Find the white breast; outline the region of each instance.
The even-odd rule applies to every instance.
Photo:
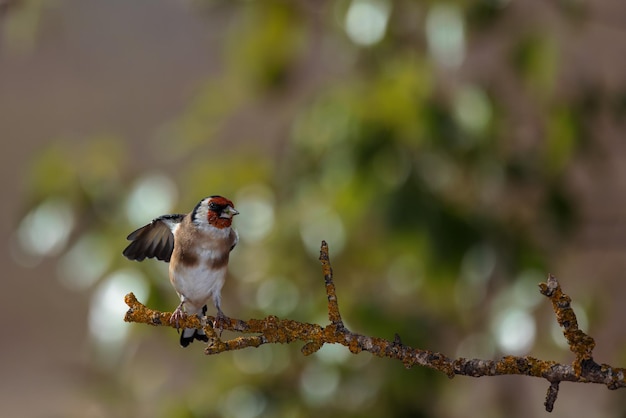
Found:
[[[210,304],[211,299],[219,299],[221,291],[225,278],[227,270],[226,266],[217,269],[209,268],[205,262],[200,261],[197,266],[191,267],[187,267],[179,265],[170,272],[172,283],[176,291],[187,300],[186,305],[189,314],[200,312],[205,304]],[[193,312],[192,306],[196,312]]]

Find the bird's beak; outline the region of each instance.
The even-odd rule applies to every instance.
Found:
[[[221,216],[221,217],[226,218],[231,218],[236,215],[240,213],[239,212],[231,206],[228,206],[222,211]]]

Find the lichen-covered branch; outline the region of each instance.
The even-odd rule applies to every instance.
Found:
[[[563,293],[556,278],[550,274],[546,283],[540,283],[540,292],[551,300],[558,323],[563,328],[565,337],[575,358],[571,365],[529,357],[506,356],[496,360],[468,359],[462,358],[452,359],[441,353],[411,347],[403,344],[397,334],[393,341],[363,335],[350,331],[344,325],[339,309],[327,244],[323,241],[320,254],[328,301],[329,324],[325,326],[269,316],[263,319],[242,320],[227,318],[219,323],[222,329],[238,332],[245,335],[233,339],[222,341],[211,325],[216,319],[212,317],[199,319],[195,316],[186,317],[178,323],[182,327],[203,328],[210,338],[205,350],[205,354],[213,354],[271,343],[289,343],[300,340],[305,343],[301,350],[306,355],[314,353],[325,344],[342,344],[355,354],[365,351],[377,356],[400,360],[407,369],[415,365],[427,367],[444,373],[451,378],[457,375],[475,377],[505,375],[527,375],[546,379],[550,383],[545,402],[546,411],[551,412],[557,399],[560,381],[604,384],[610,389],[626,388],[626,369],[593,362],[592,352],[595,345],[594,340],[579,329],[574,311],[570,305],[571,299]],[[124,321],[163,326],[173,326],[169,321],[172,314],[155,311],[142,305],[131,292],[124,299],[129,308]]]

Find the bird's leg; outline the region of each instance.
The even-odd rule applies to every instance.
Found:
[[[221,309],[221,308],[218,303],[217,305],[216,303],[217,313],[213,326],[213,328],[217,331],[218,331],[220,338],[223,331],[224,326],[226,323],[228,319]]]
[[[180,303],[173,313],[170,319],[170,324],[175,324],[177,330],[179,333],[179,328],[180,328],[179,324],[180,320],[184,319],[186,316],[185,312],[183,310],[185,299],[181,297],[181,301]]]

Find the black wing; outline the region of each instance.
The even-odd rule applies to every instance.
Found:
[[[174,238],[173,231],[186,215],[180,214],[174,214],[172,215],[165,215],[155,219],[149,224],[136,230],[128,235],[127,239],[132,241],[123,252],[124,256],[132,260],[141,261],[147,258],[156,258],[163,261],[169,262],[174,248]]]

